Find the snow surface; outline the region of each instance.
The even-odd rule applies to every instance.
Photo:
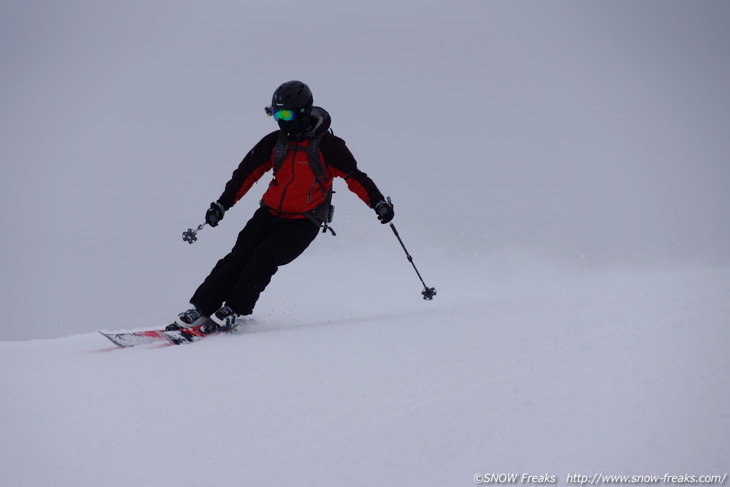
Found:
[[[257,486],[294,485],[413,486],[474,485],[473,475],[480,472],[524,472],[556,475],[562,484],[569,473],[643,474],[674,473],[714,474],[728,471],[730,340],[730,269],[592,272],[533,266],[504,266],[510,259],[457,261],[424,252],[420,259],[440,293],[432,303],[420,300],[419,286],[405,259],[396,286],[375,286],[373,279],[355,279],[331,289],[332,304],[314,302],[312,290],[291,294],[291,301],[248,325],[242,334],[211,338],[188,346],[115,349],[100,334],[90,333],[58,339],[0,343],[0,416],[0,486]],[[315,251],[293,264],[279,291],[291,291],[307,284],[303,276],[321,269],[322,255]],[[341,253],[325,271],[335,280],[355,271],[365,273],[385,256],[365,253],[357,263]]]

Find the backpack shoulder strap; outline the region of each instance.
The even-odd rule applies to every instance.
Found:
[[[319,149],[320,143],[324,135],[328,132],[332,133],[331,129],[320,134],[311,140],[306,149],[309,159],[310,167],[321,190],[324,197],[324,204],[318,208],[310,212],[305,214],[314,224],[321,228],[323,233],[330,231],[334,237],[336,234],[333,228],[329,226],[333,218],[334,207],[332,204],[332,195],[334,192],[331,187],[328,189],[326,184],[327,174],[324,162],[320,159]]]
[[[306,149],[309,157],[310,166],[317,180],[322,187],[324,193],[325,188],[326,170],[324,164],[319,155],[319,149],[322,138],[329,131],[325,131],[312,139],[311,140]]]
[[[288,151],[288,142],[286,136],[283,132],[280,132],[277,141],[275,145],[274,150],[273,172],[276,173],[281,167],[287,155]]]

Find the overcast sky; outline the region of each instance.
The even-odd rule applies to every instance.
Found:
[[[174,316],[173,295],[183,304],[197,285],[198,276],[226,251],[257,204],[263,184],[231,212],[218,236],[201,240],[193,253],[180,239],[181,230],[198,224],[245,152],[276,125],[262,112],[277,85],[293,78],[309,83],[317,103],[331,112],[335,133],[346,140],[361,166],[396,203],[396,223],[408,229],[413,247],[433,246],[452,254],[489,256],[505,250],[520,250],[564,261],[590,259],[598,265],[730,264],[730,62],[730,3],[722,0],[503,1],[345,2],[335,0],[250,2],[230,1],[68,1],[6,0],[0,6],[0,156],[2,307],[10,316],[3,326],[31,327],[69,313],[98,313],[115,306],[144,313],[157,304],[150,297],[169,281],[170,288],[157,299]],[[372,214],[339,183],[336,224],[347,231],[342,238],[320,244],[345,251],[354,248],[351,237],[379,244],[386,237],[373,231]]]

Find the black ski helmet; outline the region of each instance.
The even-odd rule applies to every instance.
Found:
[[[307,114],[311,111],[313,104],[313,96],[311,91],[307,85],[300,81],[289,81],[279,86],[273,94],[271,106],[272,110],[283,109],[291,109],[300,110],[304,109],[303,112]]]
[[[310,123],[313,104],[313,97],[311,91],[307,85],[300,81],[289,81],[279,86],[273,94],[271,107],[267,107],[267,113],[277,118],[277,122],[282,132],[290,139],[298,139],[302,137]],[[288,120],[278,119],[275,114],[282,110],[292,110],[294,117]]]

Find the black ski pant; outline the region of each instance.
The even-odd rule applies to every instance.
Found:
[[[266,207],[261,207],[254,214],[239,235],[231,252],[218,262],[209,275],[199,287],[189,302],[208,317],[226,303],[236,314],[243,315],[251,314],[260,295],[280,266],[290,263],[306,249],[318,234],[319,228],[308,219],[292,219],[280,218],[270,213]]]

